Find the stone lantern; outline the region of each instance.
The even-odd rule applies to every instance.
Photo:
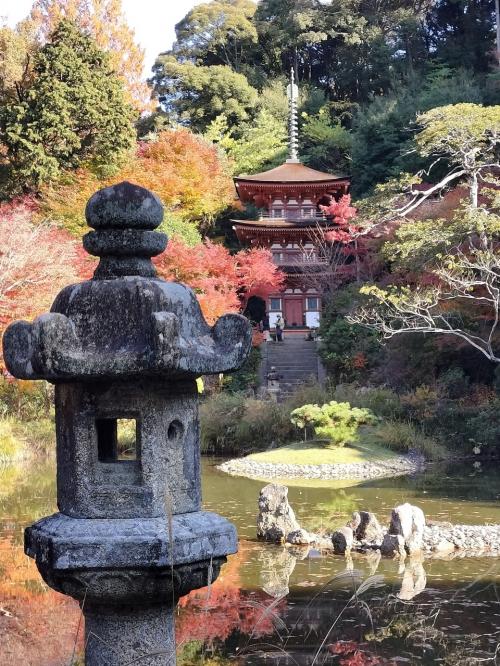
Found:
[[[87,666],[125,666],[130,663],[152,666],[175,664],[174,611],[178,597],[214,581],[227,555],[237,551],[237,535],[233,525],[217,514],[201,511],[198,398],[196,378],[204,374],[223,373],[237,368],[244,362],[251,344],[251,328],[246,319],[238,315],[223,315],[211,329],[205,321],[194,293],[186,286],[158,279],[150,258],[164,251],[168,238],[155,230],[164,218],[160,200],[145,189],[126,182],[97,192],[88,202],[85,216],[92,231],[84,237],[84,248],[101,259],[91,280],[65,288],[57,297],[50,312],[31,323],[15,322],[4,334],[4,356],[8,370],[19,379],[44,379],[55,384],[58,513],[37,522],[25,531],[25,551],[34,558],[44,580],[53,588],[78,600],[85,617]]]

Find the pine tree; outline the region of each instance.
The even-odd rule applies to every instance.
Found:
[[[113,72],[107,55],[97,47],[93,39],[79,31],[75,24],[65,19],[60,22],[49,41],[36,53],[32,83],[21,99],[11,100],[0,109],[0,142],[4,147],[3,180],[7,176],[7,191],[37,189],[41,184],[57,180],[65,169],[73,169],[85,163],[99,173],[111,172],[134,143],[133,110],[126,101],[123,85]]]
[[[35,0],[29,18],[24,22],[35,36],[37,42],[42,45],[64,17],[74,22],[79,28],[95,39],[97,46],[108,53],[112,67],[123,81],[130,102],[140,112],[149,106],[151,93],[143,78],[144,60],[144,50],[136,43],[134,32],[127,23],[123,11],[121,0]]]

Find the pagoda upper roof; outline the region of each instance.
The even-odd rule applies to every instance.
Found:
[[[247,175],[243,174],[235,178],[236,183],[249,181],[253,182],[274,183],[326,183],[341,180],[348,179],[347,176],[321,172],[306,166],[300,162],[288,161],[283,164],[270,170],[251,175]]]

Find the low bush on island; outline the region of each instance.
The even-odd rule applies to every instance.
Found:
[[[296,409],[291,412],[290,419],[295,426],[303,431],[305,441],[309,430],[313,432],[316,438],[326,440],[330,445],[339,446],[358,441],[359,436],[358,431],[361,425],[374,424],[378,420],[371,411],[365,408],[352,407],[348,402],[331,401],[323,405],[313,404],[308,404]]]

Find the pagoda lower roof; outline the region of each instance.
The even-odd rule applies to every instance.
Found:
[[[255,183],[284,184],[288,183],[290,184],[309,183],[326,184],[341,180],[350,180],[345,176],[321,172],[306,166],[299,162],[288,161],[277,167],[267,171],[250,175],[243,174],[235,178],[236,184],[248,182]]]

